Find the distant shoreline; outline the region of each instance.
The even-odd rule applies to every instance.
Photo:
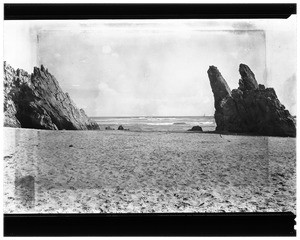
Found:
[[[94,116],[88,117],[93,119],[98,118],[187,118],[204,117],[212,118],[215,116],[211,115],[197,115],[193,116]]]

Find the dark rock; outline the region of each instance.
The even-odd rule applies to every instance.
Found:
[[[239,70],[241,74],[242,78],[239,82],[239,88],[228,92],[229,87],[224,79],[216,68],[209,67],[208,74],[215,100],[215,120],[217,125],[216,130],[219,131],[226,131],[236,133],[248,133],[272,136],[287,136],[296,137],[296,131],[295,120],[280,102],[273,88],[265,88],[264,85],[258,84],[253,73],[248,66],[241,64]]]
[[[121,124],[118,128],[118,130],[124,130],[124,129],[122,125]]]
[[[210,83],[214,95],[215,101],[215,108],[220,110],[223,99],[227,99],[226,98],[231,96],[231,91],[227,83],[217,68],[218,67],[212,66],[210,66],[208,72]]]
[[[254,90],[258,89],[258,84],[255,78],[255,76],[254,74],[248,66],[244,64],[240,64],[239,68],[239,72],[242,78],[239,81],[239,88],[241,91],[250,90]]]
[[[69,144],[69,147],[73,147],[72,143],[70,146]]]
[[[114,130],[114,128],[112,128],[109,126],[104,128],[106,129],[104,130]]]
[[[4,62],[4,116],[5,114],[4,126],[43,129],[60,130],[64,129],[69,130],[86,130],[99,129],[98,124],[88,118],[82,109],[78,109],[67,93],[63,92],[54,76],[50,74],[44,66],[41,66],[41,69],[34,67],[34,71],[31,75],[21,69],[14,70],[13,68]]]
[[[192,128],[187,131],[203,131],[201,127],[199,126],[193,126]]]
[[[6,80],[10,78],[11,78],[15,75],[19,76],[18,77],[16,81],[16,84],[18,84],[20,76],[20,71],[18,71],[19,69],[15,72],[9,65],[8,67],[5,61],[4,64],[4,126],[11,127],[21,127],[21,125],[15,115],[16,115],[17,110],[15,104],[12,100],[8,95],[10,91],[12,83],[9,81]]]

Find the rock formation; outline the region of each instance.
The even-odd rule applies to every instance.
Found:
[[[215,119],[217,126],[215,131],[224,131],[236,133],[247,133],[271,136],[287,136],[296,137],[296,131],[295,120],[280,102],[273,88],[265,88],[265,86],[257,83],[254,74],[248,66],[240,63],[239,70],[241,77],[238,89],[231,90],[219,71],[215,66],[209,66],[208,75],[215,102]]]
[[[69,130],[85,130],[100,129],[97,123],[90,120],[82,109],[78,109],[67,93],[63,92],[54,76],[49,73],[42,64],[41,68],[34,67],[33,73],[29,74],[25,71],[21,69],[14,70],[12,67],[4,62],[4,126],[28,128],[60,130],[64,129]]]
[[[118,130],[124,130],[124,128],[121,124],[118,128]]]
[[[192,128],[187,131],[201,131],[202,133],[202,130],[203,132],[202,127],[198,126],[193,126]]]

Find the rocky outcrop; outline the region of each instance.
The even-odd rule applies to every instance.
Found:
[[[273,88],[265,88],[265,86],[257,83],[254,74],[248,66],[240,63],[239,70],[241,77],[238,89],[234,89],[231,91],[218,69],[214,66],[209,66],[208,75],[215,101],[215,111],[216,131],[224,131],[236,133],[247,133],[272,136],[287,136],[296,137],[296,130],[295,121],[287,109],[279,101]]]
[[[12,67],[4,62],[4,126],[41,129],[62,130],[85,130],[100,129],[97,123],[90,120],[82,109],[78,109],[68,94],[63,92],[54,76],[49,73],[42,64],[41,68],[34,67],[33,73],[29,74],[25,71],[21,69],[14,70]]]
[[[239,87],[238,89],[242,91],[249,90],[255,90],[259,87],[254,74],[248,66],[244,64],[240,64],[239,68],[239,72],[241,76],[241,78],[239,81]]]
[[[202,127],[198,126],[193,126],[192,128],[187,131],[201,131],[202,133],[202,130],[203,132]]]
[[[118,128],[118,130],[124,130],[124,128],[121,124]]]

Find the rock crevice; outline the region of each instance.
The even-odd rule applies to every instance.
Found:
[[[296,137],[296,129],[295,120],[280,102],[273,88],[265,88],[265,86],[257,83],[254,74],[248,66],[244,64],[240,64],[239,69],[241,76],[238,89],[233,89],[231,92],[227,83],[219,71],[215,66],[210,66],[208,70],[208,75],[215,102],[215,119],[217,126],[215,131],[224,131],[236,133],[247,133],[272,136],[287,136]]]

